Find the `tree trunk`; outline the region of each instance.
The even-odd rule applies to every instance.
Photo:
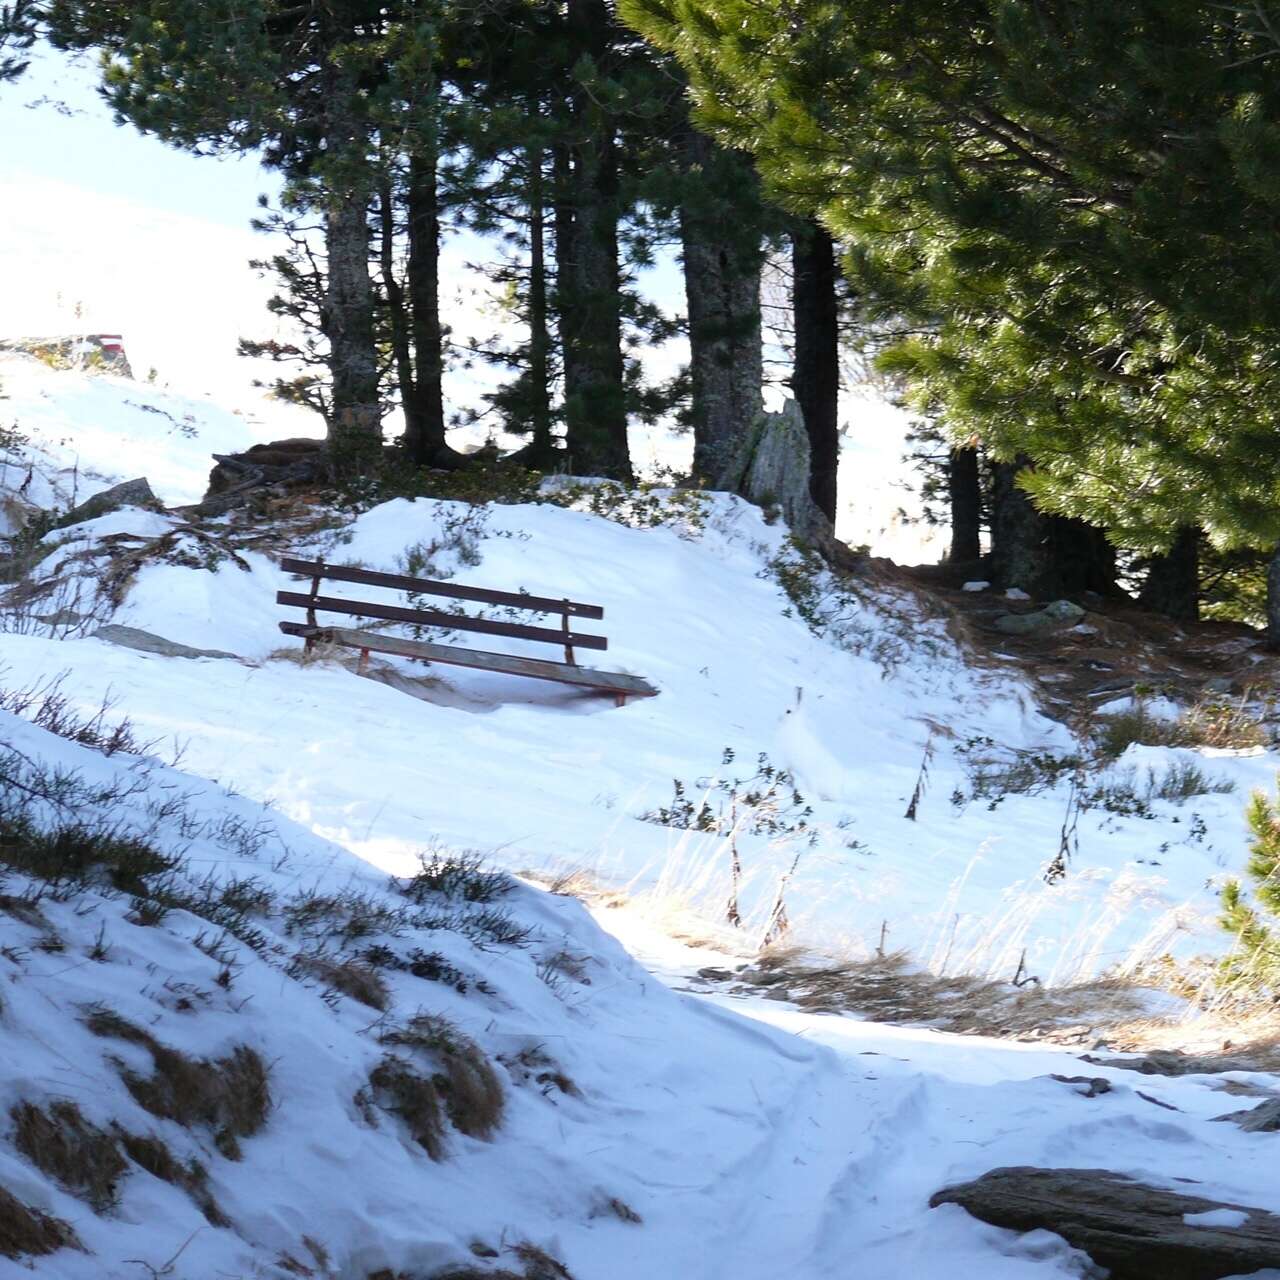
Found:
[[[1138,599],[1143,607],[1178,621],[1195,622],[1199,617],[1199,551],[1200,531],[1193,526],[1180,529],[1168,552],[1150,558]]]
[[[416,456],[414,450],[415,424],[414,420],[415,404],[412,353],[409,334],[410,323],[404,290],[396,272],[395,255],[395,199],[391,181],[380,183],[378,199],[379,225],[379,256],[382,285],[387,308],[387,329],[405,423],[403,443],[410,456]]]
[[[976,448],[952,448],[949,456],[947,477],[951,522],[951,539],[949,559],[952,564],[963,564],[977,562],[981,555],[980,536],[982,507],[979,459]]]
[[[530,331],[529,350],[529,374],[531,394],[531,423],[530,458],[535,466],[548,467],[556,459],[552,435],[553,415],[551,401],[551,340],[548,319],[544,172],[544,154],[541,146],[530,147],[528,158],[528,182],[530,257],[529,275],[528,322]]]
[[[584,87],[575,87],[573,108],[577,129],[570,174],[571,238],[566,247],[571,256],[558,258],[562,341],[564,345],[566,439],[571,467],[576,474],[599,475],[629,481],[632,473],[629,458],[619,296],[621,285],[618,257],[618,197],[615,126],[608,112]],[[613,35],[609,10],[604,0],[568,0],[568,22],[596,67],[604,67]]]
[[[435,154],[411,156],[406,191],[408,219],[408,289],[411,308],[415,371],[413,402],[414,437],[409,443],[411,456],[421,465],[454,465],[459,458],[446,442],[443,400],[443,333],[439,304],[439,208]]]
[[[725,489],[735,484],[734,464],[740,460],[745,439],[762,412],[763,359],[760,300],[762,252],[760,235],[747,228],[738,236],[733,231],[735,213],[730,193],[744,194],[756,184],[754,169],[744,156],[719,149],[707,136],[690,128],[685,140],[686,191],[680,209],[684,277],[689,322],[694,440],[693,475],[704,488]]]
[[[838,400],[840,375],[838,346],[839,340],[836,295],[836,258],[834,242],[821,225],[812,221],[793,232],[794,371],[791,385],[803,416],[810,443],[810,490],[816,504],[833,523],[836,519],[839,452]]]
[[[1268,565],[1266,583],[1266,629],[1265,642],[1268,649],[1280,652],[1280,544],[1275,550]]]
[[[370,241],[369,214],[372,192],[365,147],[368,129],[358,116],[357,89],[349,69],[329,64],[325,70],[325,106],[324,207],[327,274],[320,326],[329,346],[328,360],[332,386],[327,442],[333,468],[340,473],[358,472],[378,459],[381,447],[381,404],[374,293],[369,260]]]
[[[1013,463],[1000,463],[994,468],[992,503],[992,536],[991,575],[997,587],[1019,588],[1038,598],[1086,593],[1111,594],[1115,591],[1115,552],[1102,531],[1078,520],[1040,514],[1027,494],[1016,484],[1016,475],[1031,463],[1022,457]]]
[[[374,319],[374,300],[368,260],[369,240],[367,199],[364,190],[331,193],[326,211],[325,230],[328,265],[322,328],[329,344],[329,363],[332,381],[332,401],[327,437],[334,467],[341,472],[360,471],[377,457],[381,443],[381,418],[379,378]]]

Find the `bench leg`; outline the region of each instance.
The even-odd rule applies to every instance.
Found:
[[[358,665],[358,674],[362,675],[366,673],[369,661],[369,649],[361,649]]]
[[[614,698],[616,707],[622,707],[626,705],[627,694],[615,691]]]

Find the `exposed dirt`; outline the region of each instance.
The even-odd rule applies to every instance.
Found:
[[[1179,623],[1143,610],[1126,597],[1105,598],[1093,593],[1071,598],[1087,611],[1079,623],[1024,635],[1006,635],[994,624],[1002,614],[1027,614],[1043,607],[1048,601],[1009,599],[998,590],[964,591],[964,581],[972,576],[945,566],[902,567],[898,573],[944,605],[960,623],[966,637],[978,651],[996,662],[1022,668],[1035,681],[1047,713],[1066,722],[1089,718],[1098,706],[1139,689],[1190,703],[1203,698],[1247,699],[1252,705],[1269,701],[1280,679],[1280,655],[1266,652],[1259,632],[1243,624],[1224,622]]]

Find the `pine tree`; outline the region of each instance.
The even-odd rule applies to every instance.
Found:
[[[1280,88],[1271,71],[1277,48],[1262,24],[1195,0],[1046,0],[1032,7],[995,0],[949,0],[924,6],[904,0],[799,0],[782,7],[737,0],[622,0],[623,14],[661,47],[675,52],[693,83],[700,121],[723,139],[752,149],[768,186],[799,214],[819,213],[841,240],[861,284],[928,330],[899,346],[893,364],[960,441],[976,436],[999,459],[1034,458],[1022,478],[1040,508],[1108,528],[1116,542],[1151,551],[1166,549],[1185,525],[1199,523],[1217,545],[1274,546],[1280,536],[1280,441],[1271,425],[1280,409],[1280,169],[1270,160],[1280,143]]]
[[[1251,985],[1280,986],[1280,808],[1262,792],[1253,792],[1245,815],[1252,835],[1247,873],[1253,887],[1248,891],[1235,879],[1228,882],[1222,893],[1221,926],[1236,937],[1237,944],[1225,967],[1231,978]]]
[[[39,11],[33,0],[13,0],[12,4],[0,4],[0,84],[18,78],[27,68],[29,61],[25,56],[36,40]]]

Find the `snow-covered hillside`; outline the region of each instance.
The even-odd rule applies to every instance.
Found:
[[[1206,1076],[1150,1081],[1091,1064],[1112,1089],[1082,1097],[1080,1060],[1064,1052],[833,1017],[691,980],[754,954],[783,904],[793,944],[840,955],[899,949],[935,973],[1012,976],[1020,964],[1048,983],[1220,948],[1214,885],[1244,863],[1243,794],[1273,780],[1274,754],[1133,748],[1092,786],[1062,878],[1045,881],[1073,800],[1056,763],[1080,747],[1009,667],[977,664],[921,599],[874,579],[843,586],[806,563],[763,512],[733,498],[620,494],[590,486],[511,506],[399,500],[274,531],[129,509],[45,535],[33,579],[59,586],[9,612],[0,634],[0,892],[0,1276],[326,1277],[332,1280],[444,1277],[732,1280],[1087,1276],[1088,1262],[1053,1236],[1003,1232],[928,1199],[939,1188],[1004,1164],[1115,1169],[1163,1187],[1191,1177],[1210,1198],[1279,1210],[1268,1137],[1210,1121],[1234,1105]],[[602,666],[646,676],[660,693],[625,705],[536,681],[376,658],[366,679],[338,654],[305,663],[278,629],[279,550],[604,605]],[[93,443],[100,482],[144,473],[170,502],[192,490],[220,441],[165,432],[147,444]],[[50,421],[123,422],[140,388],[71,376],[40,388]],[[229,657],[179,657],[127,648],[90,634],[107,621]],[[104,755],[100,734],[76,732],[108,700],[107,726],[127,716],[136,747]],[[622,891],[592,910],[519,872]],[[1210,789],[1161,800],[1161,780],[1193,765]],[[734,845],[742,862],[740,928],[726,923]],[[78,855],[90,871],[50,882],[50,868]],[[18,1228],[56,1251],[5,1250]],[[46,499],[69,500],[35,455]],[[39,833],[70,833],[52,863]],[[1238,1090],[1270,1088],[1267,1078],[1235,1072]]]
[[[187,740],[190,765],[259,799],[389,871],[402,871],[426,837],[483,849],[512,870],[577,869],[719,920],[729,891],[728,797],[717,782],[746,793],[760,762],[790,772],[803,801],[780,815],[792,833],[739,831],[748,950],[763,930],[785,875],[785,904],[799,941],[863,953],[885,942],[939,971],[1013,976],[1025,948],[1029,970],[1050,983],[1222,945],[1214,921],[1217,885],[1243,864],[1243,797],[1273,779],[1276,760],[1266,752],[1214,753],[1135,747],[1098,785],[1094,806],[1079,816],[1069,875],[1048,885],[1043,872],[1058,851],[1071,805],[1067,775],[1023,793],[997,779],[1078,750],[1066,728],[1041,716],[1017,674],[976,666],[914,596],[866,583],[854,593],[799,571],[782,527],[742,501],[718,495],[701,503],[596,502],[608,515],[543,503],[475,508],[426,500],[389,502],[289,545],[297,552],[394,572],[415,555],[460,581],[603,604],[609,664],[656,682],[662,694],[617,710],[606,700],[537,682],[448,668],[431,671],[394,658],[376,664],[389,684],[358,679],[338,665],[298,666],[297,643],[280,636],[275,591],[295,585],[267,553],[246,548],[234,559],[168,516],[125,511],[48,536],[59,548],[39,570],[54,576],[69,557],[96,583],[115,554],[158,538],[155,556],[140,555],[111,619],[184,644],[238,655],[245,661],[174,661],[81,638],[54,641],[36,634],[0,638],[0,659],[19,686],[67,668],[66,690],[91,705],[111,689],[148,735]],[[138,393],[126,383],[71,377],[66,400],[45,390],[51,417],[111,422]],[[127,452],[118,471],[200,474],[211,441],[167,434]],[[706,796],[719,831],[684,830],[642,819],[672,805],[676,780],[697,808]],[[1146,804],[1145,791],[1192,764],[1218,792]],[[824,623],[815,635],[780,582],[789,576]],[[903,817],[929,755],[916,821]],[[116,403],[115,411],[86,408],[83,396]]]

